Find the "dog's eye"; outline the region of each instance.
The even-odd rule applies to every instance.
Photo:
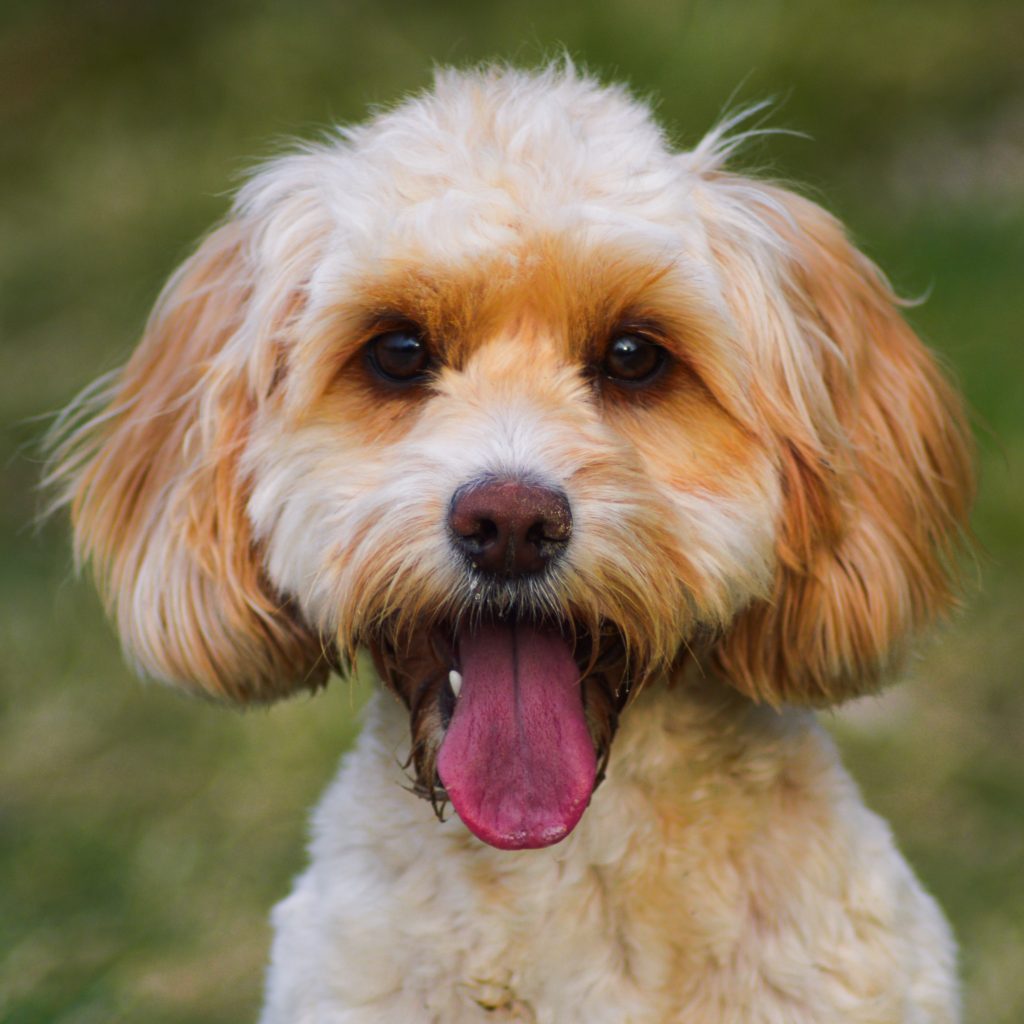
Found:
[[[666,350],[661,346],[639,334],[623,333],[614,338],[606,351],[601,369],[607,377],[617,382],[632,386],[641,386],[653,382],[660,374],[666,365],[668,358]]]
[[[370,366],[380,377],[389,382],[408,385],[418,383],[425,379],[431,363],[430,352],[424,340],[411,328],[403,328],[385,332],[371,339],[365,348]]]

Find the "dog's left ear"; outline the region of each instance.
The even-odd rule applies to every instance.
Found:
[[[105,393],[72,409],[72,429],[58,424],[49,481],[60,493],[56,503],[70,506],[78,562],[89,563],[128,657],[142,672],[210,695],[239,702],[266,701],[324,683],[331,666],[330,649],[303,620],[292,603],[269,584],[246,511],[250,485],[242,464],[250,427],[262,408],[278,399],[289,336],[303,301],[304,274],[325,218],[300,190],[277,187],[295,160],[280,163],[280,174],[263,174],[250,190],[266,209],[242,209],[206,239],[170,280],[159,300],[139,346]]]
[[[773,594],[743,610],[715,650],[717,664],[734,685],[759,700],[819,703],[840,700],[874,688],[893,665],[906,639],[951,604],[957,573],[956,560],[974,491],[971,438],[959,396],[897,310],[899,303],[880,271],[849,242],[841,225],[817,205],[785,190],[727,174],[713,174],[701,185],[712,197],[706,208],[709,239],[723,273],[726,297],[753,358],[751,400],[771,448],[775,451],[784,494],[777,544],[778,566]]]

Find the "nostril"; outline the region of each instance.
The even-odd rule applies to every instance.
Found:
[[[568,532],[556,520],[540,519],[529,526],[525,534],[525,538],[528,543],[539,546],[545,544],[562,544],[568,540]]]
[[[456,528],[456,532],[465,543],[467,547],[481,552],[497,541],[500,533],[498,525],[491,518],[479,518],[472,525],[470,532],[460,533]]]

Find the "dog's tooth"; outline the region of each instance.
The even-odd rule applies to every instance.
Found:
[[[457,670],[453,669],[449,671],[449,682],[452,690],[456,698],[458,698],[462,687],[462,676]]]

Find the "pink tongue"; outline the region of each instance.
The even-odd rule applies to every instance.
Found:
[[[485,843],[504,849],[539,848],[559,842],[575,827],[590,799],[596,777],[596,756],[584,715],[579,674],[568,642],[556,632],[525,625],[496,625],[461,631],[458,639],[463,685],[438,757],[438,772],[454,808],[468,828]]]

